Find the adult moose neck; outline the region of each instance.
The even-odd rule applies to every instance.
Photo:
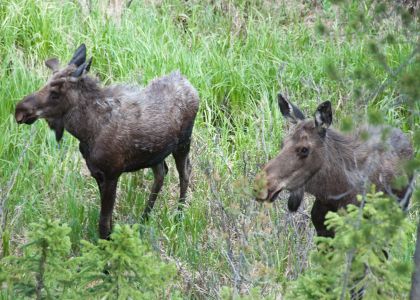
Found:
[[[65,129],[74,136],[82,143],[89,144],[98,136],[101,130],[110,120],[112,108],[110,104],[106,101],[103,90],[99,85],[97,81],[87,76],[85,76],[76,82],[74,88],[67,93],[67,100],[70,104],[70,108],[64,116],[63,119]]]

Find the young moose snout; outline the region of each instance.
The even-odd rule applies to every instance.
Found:
[[[259,173],[256,177],[254,183],[254,193],[255,197],[258,202],[272,202],[276,199],[278,195],[284,188],[283,184],[278,182],[280,182],[277,178],[273,177],[273,174],[266,171],[265,167],[264,170]],[[269,166],[269,164],[266,165]]]
[[[314,195],[316,199],[312,209],[311,216],[318,235],[325,236],[334,235],[324,225],[325,216],[328,211],[337,211],[340,207],[344,207],[350,203],[358,205],[356,197],[363,189],[362,180],[375,184],[376,188],[395,197],[399,200],[405,197],[408,186],[398,189],[393,188],[393,181],[398,176],[410,177],[401,168],[402,164],[413,157],[413,148],[408,138],[399,129],[387,127],[363,127],[350,134],[344,134],[329,128],[332,122],[332,114],[331,103],[327,101],[320,104],[315,112],[314,117],[307,119],[299,109],[279,94],[278,103],[283,116],[294,124],[290,134],[285,137],[281,151],[275,158],[268,162],[260,173],[256,176],[254,186],[256,200],[273,202],[281,190],[289,190],[288,208],[292,211],[296,211],[301,203],[305,191]],[[385,129],[389,134],[385,135],[381,132]],[[366,135],[370,136],[368,140],[361,137]]]
[[[154,181],[149,198],[143,213],[143,220],[147,219],[153,207],[158,194],[162,188],[167,169],[165,158],[171,154],[174,158],[180,181],[180,210],[185,202],[191,169],[189,155],[192,131],[199,104],[198,93],[185,77],[178,72],[153,80],[146,88],[129,85],[121,85],[101,86],[96,79],[87,75],[93,59],[86,60],[86,47],[82,44],[76,51],[68,64],[61,69],[58,59],[47,60],[46,65],[53,71],[53,75],[42,89],[26,97],[16,105],[15,118],[18,123],[31,124],[40,118],[45,118],[49,126],[54,131],[59,142],[65,129],[80,141],[79,149],[91,174],[97,182],[101,199],[99,223],[100,238],[108,238],[112,225],[112,214],[115,202],[118,179],[122,173],[134,171],[144,168],[152,168],[154,176]]]

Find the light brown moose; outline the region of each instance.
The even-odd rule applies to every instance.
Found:
[[[327,229],[324,223],[327,212],[334,211],[351,203],[357,205],[356,195],[362,193],[363,189],[367,188],[366,183],[374,183],[377,189],[395,197],[406,208],[411,194],[411,190],[408,185],[403,188],[397,189],[393,188],[393,181],[398,176],[408,176],[403,172],[402,164],[413,157],[413,149],[410,141],[399,129],[383,126],[363,126],[351,134],[344,134],[330,128],[332,121],[332,114],[331,103],[327,101],[320,104],[317,109],[313,119],[306,119],[301,111],[279,93],[278,102],[282,115],[295,124],[290,134],[284,139],[282,149],[278,156],[268,162],[256,179],[256,200],[273,202],[282,190],[290,190],[290,196],[288,202],[289,210],[296,211],[300,205],[305,191],[315,196],[315,200],[311,213],[312,221],[319,236],[334,236],[333,232]]]
[[[120,85],[100,86],[97,80],[87,75],[92,59],[86,61],[86,47],[82,44],[76,51],[69,64],[60,70],[58,59],[47,60],[46,65],[53,71],[53,75],[42,89],[26,97],[17,104],[15,114],[16,122],[31,124],[39,118],[45,118],[50,126],[55,132],[57,141],[61,139],[65,129],[80,141],[79,148],[93,177],[97,182],[100,191],[101,203],[99,226],[100,237],[104,239],[109,237],[112,226],[112,215],[116,194],[118,179],[123,172],[135,171],[144,168],[153,168],[154,180],[149,199],[143,214],[143,219],[147,218],[161,189],[167,169],[164,159],[171,153],[174,157],[180,180],[180,209],[185,200],[191,169],[189,158],[190,141],[194,123],[199,104],[199,97],[197,92],[187,80],[178,72],[156,79],[143,89],[136,86]]]

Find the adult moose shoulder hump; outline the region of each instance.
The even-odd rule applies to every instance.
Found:
[[[61,68],[57,59],[49,59],[44,63],[53,71],[53,75],[42,89],[26,97],[16,105],[15,116],[17,123],[31,124],[40,118],[46,119],[51,129],[55,131],[57,142],[61,139],[65,129],[80,141],[79,149],[99,187],[101,202],[99,232],[102,239],[108,238],[112,227],[112,213],[116,196],[116,190],[119,177],[124,172],[135,171],[144,168],[153,168],[154,182],[142,219],[147,219],[161,188],[168,169],[164,159],[172,153],[180,179],[180,208],[182,208],[186,195],[191,169],[189,154],[192,130],[199,105],[199,96],[194,87],[178,72],[153,80],[147,87],[141,88],[136,86],[122,85],[101,86],[97,80],[87,75],[93,59],[86,60],[86,48],[83,43],[76,51],[73,57],[65,67]]]
[[[350,134],[344,134],[330,128],[332,121],[332,114],[331,103],[327,101],[320,104],[316,110],[313,118],[305,118],[303,113],[294,105],[279,94],[278,103],[283,116],[293,123],[294,127],[289,135],[284,139],[282,149],[277,157],[268,162],[256,178],[256,187],[255,194],[258,201],[274,201],[282,189],[291,191],[288,206],[291,211],[297,211],[305,191],[316,197],[311,213],[312,221],[319,236],[334,236],[333,232],[327,229],[324,224],[326,212],[335,211],[349,204],[359,205],[356,196],[363,191],[363,186],[367,181],[376,185],[376,189],[395,197],[406,210],[412,190],[409,185],[399,189],[395,189],[392,184],[395,178],[399,176],[407,176],[408,182],[412,181],[412,175],[405,173],[402,167],[405,161],[412,159],[413,155],[413,148],[411,142],[399,129],[383,126],[364,126]],[[369,136],[365,140],[362,136]]]

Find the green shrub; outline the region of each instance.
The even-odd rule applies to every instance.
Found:
[[[77,258],[80,271],[76,276],[81,285],[85,297],[103,299],[156,299],[166,294],[170,291],[170,284],[176,276],[176,270],[174,266],[160,261],[158,257],[147,248],[138,237],[139,227],[135,224],[132,229],[128,225],[122,226],[116,225],[111,236],[111,241],[99,240],[98,245],[95,245],[86,241],[82,241],[83,246],[82,256]]]
[[[291,285],[288,291],[287,299],[349,299],[352,290],[357,291],[364,287],[365,299],[396,299],[406,297],[409,291],[412,265],[411,258],[398,257],[398,253],[404,253],[402,247],[407,244],[403,240],[408,238],[408,233],[414,232],[414,225],[408,222],[403,211],[399,207],[395,200],[384,196],[383,193],[371,193],[366,196],[361,207],[349,205],[346,211],[340,211],[336,213],[328,213],[326,223],[329,229],[333,229],[336,233],[334,238],[317,238],[317,248],[311,252],[311,267]]]
[[[67,266],[67,260],[71,247],[69,235],[71,229],[66,225],[60,225],[57,221],[53,221],[42,219],[39,224],[31,224],[31,230],[28,235],[29,240],[25,245],[21,247],[22,252],[22,256],[10,256],[3,258],[0,262],[0,282],[3,282],[3,293],[7,291],[7,295],[12,299],[16,297],[22,298],[23,296],[40,298],[56,298],[63,294],[65,290],[71,286],[72,282],[71,272]]]
[[[174,266],[161,261],[138,237],[139,228],[137,224],[131,228],[127,226],[116,226],[110,241],[100,240],[97,245],[82,240],[83,248],[81,256],[69,258],[71,245],[69,236],[71,229],[66,225],[60,225],[57,221],[41,220],[40,224],[31,224],[32,229],[29,233],[29,242],[22,247],[22,256],[7,256],[0,261],[0,282],[2,289],[0,296],[7,299],[12,299],[29,297],[39,299],[74,299],[82,297],[92,299],[153,299],[170,294],[172,299],[177,298],[177,293],[171,290],[176,274],[176,270]]]

